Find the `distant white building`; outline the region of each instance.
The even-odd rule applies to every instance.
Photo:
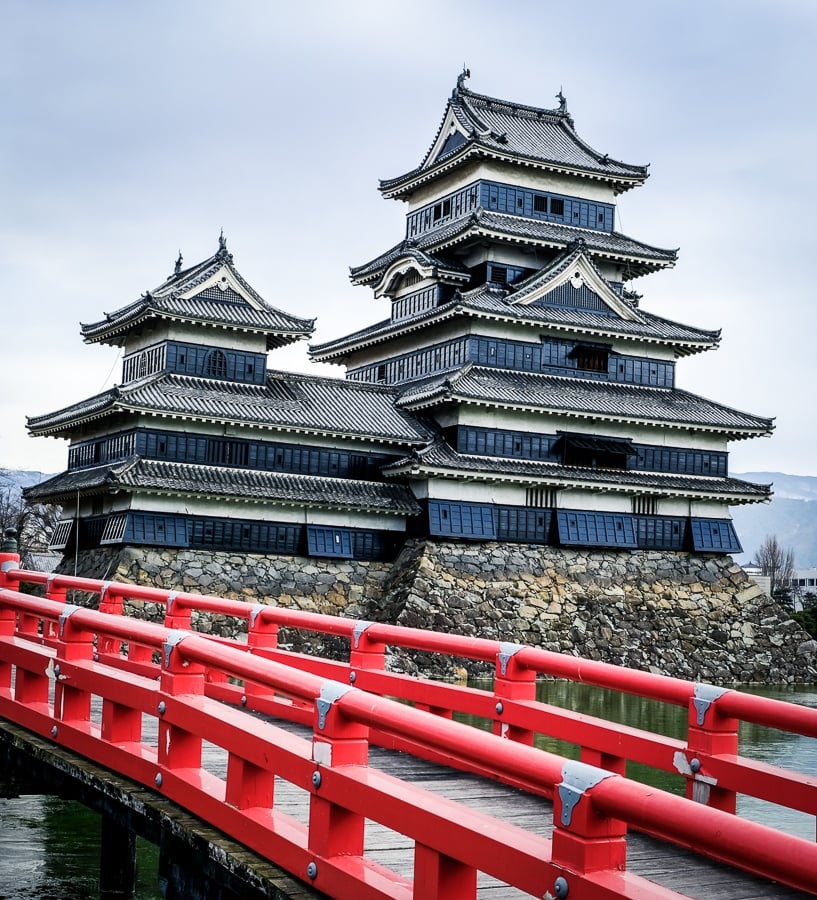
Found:
[[[809,593],[817,595],[817,568],[812,568],[801,570],[796,570],[792,582],[794,593],[801,597]]]

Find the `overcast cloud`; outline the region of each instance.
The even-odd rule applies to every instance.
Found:
[[[2,278],[2,406],[0,465],[56,472],[66,467],[65,442],[26,436],[25,417],[55,410],[105,389],[121,379],[118,349],[83,345],[78,323],[95,321],[165,280],[180,249],[188,266],[214,253],[222,226],[239,269],[269,303],[299,315],[318,317],[315,342],[322,342],[386,317],[388,302],[348,283],[348,266],[364,263],[402,238],[404,207],[377,194],[377,179],[395,176],[419,164],[434,135],[463,62],[472,70],[471,90],[534,105],[553,106],[562,87],[579,134],[598,150],[631,163],[651,163],[647,185],[619,197],[617,228],[641,241],[681,250],[676,268],[635,281],[645,309],[695,326],[724,329],[721,348],[679,363],[678,386],[752,413],[777,417],[774,437],[732,444],[732,471],[770,470],[817,475],[815,312],[811,295],[817,191],[817,130],[814,95],[817,84],[817,2],[797,2],[513,2],[266,2],[262,0],[145,2],[1,0],[2,142],[0,146],[0,271]],[[342,369],[309,364],[304,344],[270,355],[270,366],[342,375]]]

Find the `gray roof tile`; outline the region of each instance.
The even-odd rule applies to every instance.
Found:
[[[384,468],[386,476],[409,477],[463,477],[480,481],[513,480],[538,484],[551,484],[558,487],[601,487],[629,492],[652,492],[687,496],[693,494],[710,499],[726,500],[731,503],[756,502],[770,497],[772,486],[757,484],[729,477],[700,476],[613,469],[593,469],[562,465],[558,463],[461,454],[442,441],[435,442]]]
[[[654,315],[634,306],[631,310],[632,319],[623,319],[616,315],[539,303],[525,304],[518,301],[556,277],[586,249],[583,243],[567,250],[555,260],[523,281],[506,289],[487,283],[472,290],[459,292],[447,303],[396,322],[385,320],[335,340],[310,346],[310,354],[314,359],[330,361],[358,349],[459,316],[490,318],[516,322],[538,328],[545,326],[595,338],[632,337],[658,344],[672,346],[679,357],[714,347],[720,341],[720,331],[703,330]]]
[[[279,505],[290,505],[378,512],[399,515],[417,515],[420,509],[409,488],[404,485],[283,473],[257,471],[150,460],[133,457],[121,463],[65,472],[35,486],[26,496],[32,500],[58,500],[75,496],[78,489],[84,492],[103,492],[122,489],[135,492],[168,492],[185,495],[235,497]]]
[[[421,410],[452,401],[530,410],[543,413],[644,424],[656,424],[714,431],[735,439],[771,433],[773,421],[736,410],[682,390],[628,385],[587,379],[517,372],[476,366],[469,364],[456,372],[412,384],[402,393],[400,403],[408,409]]]
[[[266,385],[259,386],[174,375],[162,374],[116,388],[56,412],[28,419],[28,427],[32,434],[69,434],[80,422],[120,413],[141,412],[203,420],[252,425],[270,429],[349,437],[402,444],[425,443],[434,432],[433,425],[395,405],[396,392],[391,388],[307,375],[272,371],[267,373]]]
[[[313,334],[315,319],[306,319],[288,314],[266,303],[235,269],[231,254],[220,249],[214,256],[195,266],[173,275],[155,290],[148,292],[136,301],[109,314],[101,321],[80,326],[85,342],[122,343],[129,329],[146,319],[161,318],[221,326],[266,334],[268,350]],[[252,300],[252,303],[231,289],[203,288],[201,292],[185,298],[181,296],[201,285],[224,266]]]
[[[470,92],[460,82],[448,102],[441,124],[441,129],[450,108],[466,137],[466,141],[443,156],[432,160],[431,153],[440,133],[439,129],[423,162],[415,169],[395,178],[382,180],[380,189],[386,196],[397,196],[413,187],[416,183],[445,165],[478,155],[516,159],[545,168],[581,172],[612,182],[619,191],[643,182],[648,175],[646,166],[628,164],[614,159],[595,150],[577,135],[572,118],[565,109],[545,109],[518,104]]]
[[[442,252],[457,244],[473,239],[486,237],[518,243],[521,239],[528,243],[557,248],[565,248],[579,241],[583,241],[590,256],[614,259],[626,263],[628,267],[626,277],[632,278],[675,264],[678,250],[657,248],[617,232],[586,229],[527,218],[520,216],[481,209],[469,216],[456,219],[444,226],[423,233],[410,241],[404,241],[367,263],[351,269],[351,277],[354,282],[363,284],[376,280],[391,264],[405,255],[407,246],[414,246],[430,254],[440,256]]]

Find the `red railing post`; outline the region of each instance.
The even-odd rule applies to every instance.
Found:
[[[171,591],[166,598],[166,608],[163,626],[170,629],[179,629],[188,631],[192,630],[192,612],[191,608],[176,602],[178,591]]]
[[[556,896],[568,896],[570,875],[566,872],[585,873],[606,870],[624,870],[626,865],[626,822],[602,815],[593,805],[591,796],[593,787],[605,778],[621,776],[577,761],[566,761],[562,769],[562,781],[554,790],[554,829],[552,837],[552,863],[565,867],[563,893],[557,887]]]
[[[535,700],[536,696],[535,671],[519,664],[516,654],[523,649],[522,645],[511,643],[502,643],[496,657],[494,693],[497,699],[496,708],[497,717],[493,724],[493,732],[507,739],[533,746],[533,731],[502,721],[505,700]]]
[[[20,569],[20,557],[18,552],[17,533],[15,529],[10,528],[5,530],[0,548],[0,587],[16,591],[19,590],[19,581],[8,574],[11,570]]]
[[[477,872],[474,868],[441,853],[416,841],[414,853],[414,897],[432,900],[472,900],[476,897],[477,881]]]
[[[17,634],[23,637],[31,639],[36,639],[40,637],[40,619],[35,615],[30,615],[20,612],[17,618]],[[46,632],[50,630],[48,626],[43,625],[43,638],[47,636]],[[55,576],[51,575],[48,580],[46,590],[46,596],[48,591],[48,585]],[[17,585],[15,590],[19,589],[19,581]]]
[[[124,598],[110,582],[103,582],[100,588],[98,606],[98,611],[105,614],[122,616],[124,608]],[[97,643],[97,652],[100,658],[105,657],[119,657],[121,648],[121,642],[113,638],[99,635]]]
[[[310,797],[308,849],[318,857],[330,857],[338,855],[362,856],[364,847],[364,816],[322,796],[320,791],[323,778],[322,769],[348,765],[366,765],[368,761],[368,727],[344,719],[337,701],[354,688],[339,682],[326,680],[321,687],[320,695],[315,702],[315,718],[312,754],[316,767],[312,777],[313,790]]]
[[[141,710],[122,705],[103,697],[102,709],[101,730],[102,739],[112,744],[138,743],[141,739],[142,727],[142,715]]]
[[[271,809],[273,805],[275,776],[273,772],[264,769],[232,753],[228,757],[225,798],[227,803],[238,809],[257,808]]]
[[[263,604],[256,604],[252,608],[248,622],[248,632],[247,645],[250,652],[258,652],[258,655],[264,656],[263,651],[271,651],[277,649],[278,645],[279,626],[276,622],[267,620],[262,614],[267,607]]]
[[[366,632],[374,623],[364,620],[358,620],[355,625],[350,645],[350,666],[353,671],[357,669],[366,670],[385,670],[385,653],[386,647],[385,643],[373,640]]]
[[[71,671],[65,672],[72,662],[90,660],[93,656],[93,633],[75,624],[73,617],[82,608],[68,604],[64,608],[60,616],[58,626],[54,672],[56,678],[54,706],[56,718],[73,725],[81,725],[90,722],[91,696],[89,691],[75,687],[71,683]]]
[[[736,810],[736,791],[718,787],[717,780],[707,774],[706,765],[708,757],[720,755],[738,755],[738,720],[719,713],[717,700],[730,689],[697,682],[690,700],[686,760],[676,755],[676,768],[687,777],[686,795],[689,799],[734,814]]]
[[[54,586],[56,575],[50,574],[46,582],[45,589],[45,598],[65,605],[67,602],[67,588],[59,585]],[[50,643],[59,639],[58,631],[59,627],[58,624],[52,621],[43,621],[43,640]]]
[[[5,606],[0,601],[0,640],[14,636],[16,626],[16,615],[13,609]],[[12,680],[12,664],[6,660],[3,654],[0,654],[0,691],[7,691],[10,689]]]
[[[161,653],[160,695],[166,695],[158,701],[159,724],[158,735],[158,764],[168,769],[181,768],[201,769],[202,738],[165,720],[168,704],[174,696],[186,694],[203,695],[205,686],[205,670],[203,665],[185,660],[178,649],[179,643],[191,635],[188,631],[170,631],[166,637]]]
[[[247,645],[249,652],[264,658],[272,657],[272,652],[278,648],[279,625],[262,615],[267,606],[259,603],[253,606],[248,621]],[[268,696],[272,693],[269,688],[253,682],[245,682],[245,696]],[[300,702],[297,706],[304,706]]]

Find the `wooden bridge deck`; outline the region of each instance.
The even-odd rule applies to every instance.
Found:
[[[788,900],[815,896],[746,873],[632,830],[627,837],[627,870],[695,900]],[[416,758],[408,754],[370,747],[369,765],[430,792],[457,802],[480,813],[493,816],[539,836],[550,837],[553,830],[553,806],[549,800],[497,782]],[[379,863],[406,877],[412,877],[413,841],[372,821],[366,821],[365,853]],[[283,781],[276,780],[276,806],[304,823],[308,814],[308,795]],[[478,895],[486,900],[512,900],[530,896],[480,873]],[[312,737],[312,729],[276,720],[276,725],[308,739]],[[224,763],[218,763],[216,752],[204,766],[223,777]]]

